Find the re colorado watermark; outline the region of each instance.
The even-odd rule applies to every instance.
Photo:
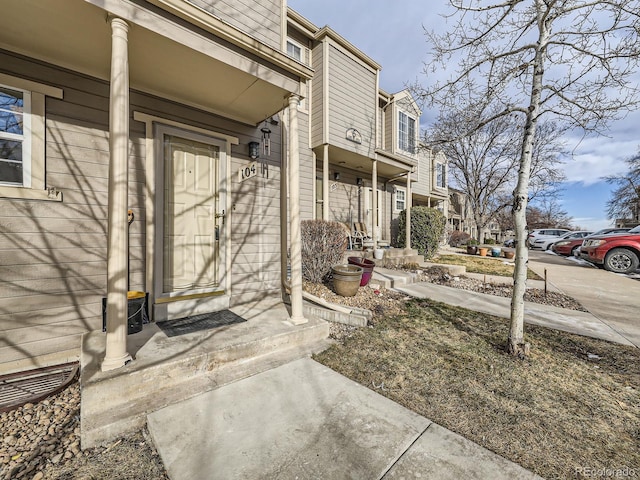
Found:
[[[626,466],[624,466],[617,468],[603,468],[581,467],[575,467],[575,473],[579,476],[590,478],[633,478],[640,475],[640,470],[638,469]]]

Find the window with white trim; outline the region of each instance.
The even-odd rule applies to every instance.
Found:
[[[405,210],[406,206],[406,190],[398,187],[396,187],[394,207],[395,207],[395,211],[400,211]]]
[[[289,39],[288,39],[286,44],[287,50],[287,55],[291,57],[300,62],[303,62],[303,58],[302,54],[303,50],[301,45]]]
[[[398,127],[398,148],[401,150],[412,154],[415,153],[416,133],[416,120],[412,117],[401,111],[399,112]]]
[[[436,163],[436,187],[439,188],[446,188],[446,171],[445,164],[441,163]]]
[[[5,185],[24,187],[31,187],[31,182],[31,99],[30,92],[0,85],[0,184]]]
[[[61,89],[6,74],[0,73],[0,198],[40,199],[61,201],[61,197],[54,187],[45,185],[45,96],[63,99],[63,93]]]

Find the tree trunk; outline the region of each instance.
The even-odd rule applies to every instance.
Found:
[[[539,13],[545,10],[538,4],[538,12],[539,39],[533,66],[534,71],[528,112],[526,118],[525,128],[520,160],[518,180],[514,194],[513,213],[517,240],[514,279],[514,286],[512,295],[510,329],[508,338],[507,349],[510,353],[523,358],[529,354],[529,344],[525,343],[524,336],[524,296],[526,288],[527,271],[528,267],[527,228],[526,213],[533,146],[534,142],[539,111],[543,76],[544,49],[548,40],[549,30]],[[537,4],[543,0],[535,0]]]

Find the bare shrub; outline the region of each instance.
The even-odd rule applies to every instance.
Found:
[[[454,230],[450,235],[448,244],[453,247],[458,247],[462,245],[466,245],[471,238],[471,237],[468,233],[458,230]]]
[[[302,274],[304,280],[315,283],[321,283],[331,272],[331,267],[341,262],[347,246],[347,236],[344,228],[340,223],[321,220],[306,220],[301,222],[302,258]]]

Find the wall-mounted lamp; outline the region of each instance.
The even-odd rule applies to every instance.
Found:
[[[357,177],[356,180],[356,185],[361,186],[363,185],[363,179],[361,177]]]
[[[338,172],[334,172],[333,177],[335,181],[339,181],[340,179],[340,173]]]
[[[259,146],[260,146],[259,142],[258,142],[253,141],[248,143],[249,153],[250,158],[255,159],[259,158]]]

